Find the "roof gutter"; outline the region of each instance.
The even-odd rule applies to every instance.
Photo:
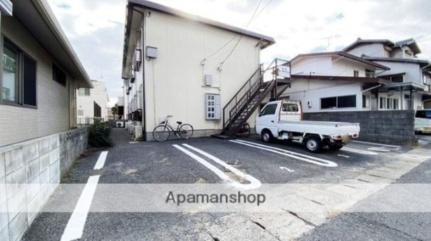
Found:
[[[53,14],[46,0],[31,0],[35,8],[39,13],[42,18],[45,22],[50,30],[52,34],[59,43],[68,56],[72,61],[79,71],[79,76],[75,76],[80,80],[84,81],[87,87],[93,88],[93,86],[89,77],[82,64],[70,44],[65,35],[62,31],[57,21],[54,19]]]
[[[7,16],[12,16],[13,5],[11,1],[9,0],[0,0],[0,10],[1,14],[3,14]]]

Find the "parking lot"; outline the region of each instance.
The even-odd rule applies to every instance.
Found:
[[[430,154],[425,151],[430,148],[425,137],[420,149],[361,142],[352,142],[340,151],[336,152],[327,151],[317,154],[307,152],[301,146],[279,142],[266,145],[255,138],[229,140],[223,140],[211,138],[204,138],[181,141],[174,140],[163,143],[140,143],[128,141],[127,133],[121,130],[114,130],[116,146],[106,151],[106,160],[100,163],[101,150],[89,152],[77,162],[63,182],[68,183],[87,183],[90,177],[96,175],[100,176],[98,184],[117,183],[173,184],[214,183],[237,183],[257,188],[262,184],[310,183],[335,184],[350,182],[364,183],[383,182],[394,182],[400,177],[426,162]],[[289,240],[299,238],[323,224],[331,221],[333,217],[316,217],[287,212],[264,215],[248,213],[89,213],[87,218],[83,220],[81,240],[261,240]],[[36,220],[23,240],[61,240],[67,240],[64,235],[70,227],[71,213],[43,213]],[[64,193],[57,191],[51,199],[57,202],[63,198]],[[239,183],[238,177],[245,178],[245,182]],[[314,196],[311,190],[309,196]]]

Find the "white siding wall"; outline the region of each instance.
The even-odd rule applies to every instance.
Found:
[[[365,55],[375,57],[389,57],[389,53],[384,49],[384,45],[379,43],[374,43],[376,44],[370,44],[357,46],[357,47],[347,52],[349,53],[357,56],[360,57],[363,55]]]
[[[391,69],[382,73],[384,75],[399,73],[407,73],[404,77],[404,82],[410,82],[415,83],[421,85],[423,85],[422,69],[420,68],[419,64],[411,63],[402,63],[390,62],[380,61],[376,63],[378,63],[386,66],[390,68]]]
[[[346,60],[345,58],[337,57],[334,58],[329,56],[313,56],[311,57],[306,57],[294,62],[291,67],[291,71],[294,76],[295,74],[302,75],[312,75],[335,76],[345,76],[354,77],[354,70],[359,71],[359,77],[365,77],[365,71],[366,67],[359,63]]]
[[[69,129],[70,120],[69,97],[69,86],[65,87],[52,80],[52,65],[53,61],[51,57],[36,41],[21,24],[11,17],[2,17],[1,26],[2,34],[14,43],[37,61],[37,109],[24,108],[4,105],[0,105],[0,141],[0,145],[14,143],[33,138],[45,136],[64,131]],[[72,81],[68,75],[68,85]]]
[[[231,51],[236,41],[232,41],[228,46],[217,54],[208,59],[204,65],[200,63],[207,56],[213,53],[231,39],[240,35],[202,24],[158,12],[153,12],[150,16],[145,18],[145,46],[153,46],[158,48],[158,59],[145,61],[145,76],[146,80],[145,93],[146,97],[147,131],[151,132],[155,125],[167,115],[174,115],[173,121],[178,120],[191,123],[196,129],[205,130],[214,130],[222,128],[222,121],[207,121],[205,117],[205,93],[220,94],[222,108],[259,66],[260,49],[257,45],[258,40],[247,37],[243,37],[237,48],[225,64],[222,71],[216,70],[220,63]],[[203,87],[203,79],[205,74],[211,74],[218,83],[219,87]],[[254,120],[249,122],[254,125]]]
[[[312,80],[301,79],[297,79],[292,82],[291,88],[285,91],[282,96],[285,97],[289,96],[290,100],[297,100],[301,101],[303,108],[304,112],[339,111],[357,111],[362,110],[362,88],[360,83],[345,81]],[[343,96],[347,96],[350,95],[356,95],[356,108],[325,109],[321,109],[321,98],[330,97]]]
[[[83,116],[77,116],[78,123],[82,123],[85,118],[89,118],[94,119],[94,101],[101,107],[101,116],[104,120],[108,120],[108,96],[106,88],[103,82],[97,81],[92,82],[94,88],[90,89],[90,96],[80,96],[77,89],[77,109],[83,111]]]

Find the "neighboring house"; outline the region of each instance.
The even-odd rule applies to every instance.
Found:
[[[260,51],[275,42],[272,38],[242,29],[192,15],[167,7],[144,0],[129,0],[128,6],[123,64],[123,76],[126,95],[126,110],[128,114],[128,119],[134,122],[136,137],[144,132],[144,139],[151,140],[154,127],[164,120],[167,115],[172,115],[171,123],[174,127],[177,120],[192,124],[195,129],[194,136],[206,136],[219,133],[223,128],[222,108],[260,67]]]
[[[1,21],[2,47],[2,71],[0,85],[0,146],[19,142],[48,135],[66,131],[76,126],[76,103],[75,92],[78,87],[92,87],[89,79],[84,69],[51,12],[44,1],[13,1],[13,16],[2,15]]]
[[[77,121],[78,125],[84,125],[93,124],[94,120],[107,121],[108,119],[108,113],[109,109],[108,105],[109,99],[108,95],[107,90],[103,82],[93,80],[92,82],[93,88],[81,88],[77,90]]]
[[[282,93],[282,98],[294,100],[301,100],[304,112],[337,111],[345,111],[370,110],[372,107],[371,102],[373,98],[365,91],[381,81],[374,77],[376,73],[388,70],[385,66],[365,60],[342,51],[339,52],[332,52],[305,54],[299,55],[290,61],[291,77],[291,87]]]
[[[91,88],[91,83],[87,74],[62,31],[54,16],[45,0],[0,0],[1,24],[0,54],[3,58],[0,62],[0,197],[0,241],[19,241],[59,183],[61,176],[87,146],[87,129],[76,129],[76,88]],[[3,184],[17,184],[12,186]]]
[[[292,78],[291,88],[285,91],[283,96],[292,99],[301,100],[304,107],[304,112],[360,111],[373,110],[403,110],[428,108],[431,104],[431,94],[430,90],[431,76],[429,61],[417,59],[416,55],[421,51],[414,40],[407,40],[394,43],[388,40],[359,40],[345,48],[344,51],[324,53],[302,54],[292,59],[290,63]]]
[[[359,39],[344,49],[347,52],[367,60],[389,67],[391,69],[381,73],[377,73],[377,77],[391,82],[375,89],[373,93],[379,97],[379,109],[391,109],[394,107],[389,104],[388,99],[393,98],[398,98],[401,104],[399,108],[404,110],[411,109],[423,109],[431,98],[430,86],[431,84],[431,67],[429,61],[420,59],[416,56],[422,52],[415,40],[409,39],[397,42],[393,42],[388,40],[367,40]]]

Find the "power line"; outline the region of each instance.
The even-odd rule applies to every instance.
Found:
[[[212,57],[219,53],[219,52],[225,48],[236,39],[237,39],[237,37],[239,42],[242,37],[242,36],[239,37],[235,36],[222,45],[222,46],[212,53],[203,58],[202,63],[203,65],[207,59]],[[255,17],[259,16],[263,11],[266,7],[268,7],[272,0],[269,0],[262,9],[258,12],[257,10],[259,10],[261,3],[262,5],[262,0],[260,0],[250,20],[243,26],[247,28],[251,24]],[[234,47],[235,50],[236,46],[240,43],[236,43]]]
[[[263,1],[264,0],[260,0],[257,5],[251,17],[246,26],[248,27],[258,15],[260,15],[266,7],[268,7],[272,0],[269,0],[265,6],[259,11],[259,9]],[[233,47],[232,49],[223,61],[221,61],[219,66],[218,69],[221,70],[224,64],[233,54],[239,45],[243,37],[242,34],[238,39],[236,43]]]

